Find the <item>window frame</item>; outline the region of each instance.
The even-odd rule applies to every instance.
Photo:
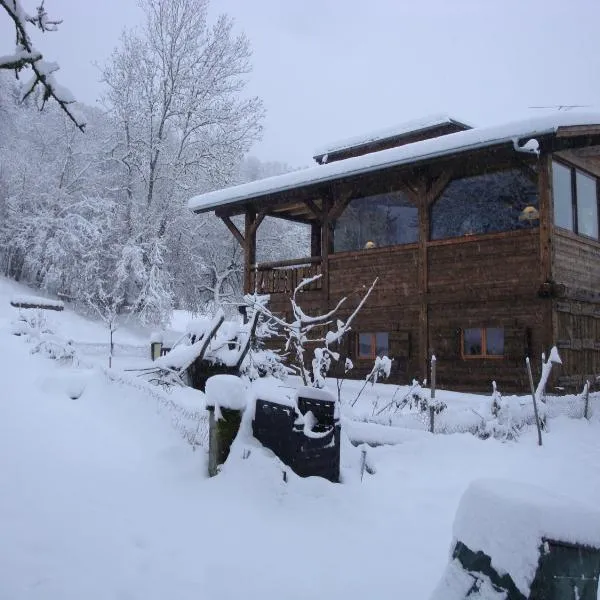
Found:
[[[600,178],[586,169],[576,166],[558,158],[552,157],[552,169],[555,163],[570,171],[571,207],[573,228],[571,229],[560,226],[555,223],[555,193],[554,184],[552,187],[552,218],[553,226],[561,230],[570,232],[587,240],[600,241]],[[597,222],[596,226],[598,233],[597,237],[590,236],[579,231],[579,210],[577,194],[577,174],[578,172],[585,176],[594,180],[596,184],[596,212]],[[553,180],[553,172],[551,178]]]
[[[506,339],[504,326],[493,326],[488,326],[462,327],[460,330],[460,350],[461,358],[465,360],[478,359],[486,359],[501,360],[506,357],[506,346],[505,341]],[[477,329],[481,330],[482,350],[480,354],[466,354],[465,352],[464,337],[466,329]],[[487,354],[487,329],[501,329],[503,337],[503,354]]]
[[[378,357],[377,350],[377,334],[384,334],[387,336],[386,351],[384,355],[389,355],[389,332],[385,331],[363,331],[357,332],[356,339],[356,356],[358,360],[374,360]],[[360,338],[367,335],[370,336],[370,354],[368,355],[361,354],[361,343]]]

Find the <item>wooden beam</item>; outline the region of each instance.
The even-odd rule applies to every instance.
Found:
[[[420,298],[419,307],[419,345],[418,364],[420,379],[428,378],[429,352],[429,325],[428,321],[429,307],[427,300],[429,283],[428,260],[428,248],[427,243],[429,239],[430,228],[429,219],[429,205],[427,201],[428,198],[425,185],[421,185],[416,188],[417,192],[414,198],[418,207],[419,225],[419,240],[418,263],[417,284]]]
[[[256,233],[258,228],[264,219],[267,214],[267,213],[266,209],[262,209],[257,215],[255,215],[253,220],[250,226],[250,233],[255,236]]]
[[[315,224],[315,220],[307,217],[303,217],[299,215],[293,215],[284,213],[270,212],[266,215],[275,218],[285,220],[292,222],[307,225]]]
[[[330,190],[323,196],[322,203],[321,236],[322,275],[322,287],[324,302],[325,306],[329,309],[329,254],[333,252],[333,247],[334,243],[333,236],[333,230],[329,215],[330,210],[333,204]]]
[[[318,207],[315,202],[311,199],[308,198],[304,200],[304,204],[308,207],[310,211],[317,219],[321,219],[323,215],[323,210]]]
[[[321,257],[313,256],[309,257],[305,257],[301,258],[289,259],[278,261],[263,262],[259,264],[250,265],[253,269],[255,268],[260,271],[265,270],[270,270],[275,268],[297,266],[311,264],[321,264]]]
[[[237,227],[231,220],[229,216],[222,216],[220,217],[230,231],[242,247],[243,249],[245,246],[245,241],[244,237],[241,233]]]
[[[256,213],[252,208],[248,207],[245,214],[245,233],[244,256],[244,289],[245,293],[251,293],[251,267],[256,261],[256,230],[253,226],[256,220]]]
[[[322,252],[321,239],[321,223],[313,222],[311,225],[311,256],[316,257],[321,257]]]
[[[429,206],[439,197],[450,182],[453,176],[452,170],[445,170],[438,177],[428,182],[427,190],[425,198],[426,205]]]
[[[329,218],[332,222],[338,219],[346,208],[350,200],[351,194],[347,193],[348,194],[341,195],[336,199],[329,211]]]
[[[552,158],[549,154],[539,160],[538,191],[538,203],[540,235],[540,285],[553,280],[552,270],[553,260],[552,241],[551,237],[552,233],[553,209],[551,170],[551,164]]]
[[[568,138],[581,136],[585,136],[600,135],[600,125],[580,125],[578,126],[568,126],[560,127],[557,129],[556,138]]]

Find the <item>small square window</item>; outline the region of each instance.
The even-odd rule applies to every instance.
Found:
[[[488,328],[466,328],[462,330],[462,352],[463,358],[485,358],[489,357],[496,358],[501,358],[504,354],[504,328],[490,327]]]
[[[365,359],[374,359],[378,356],[380,357],[388,354],[389,350],[389,336],[387,332],[365,333],[360,332],[358,338],[358,357]]]

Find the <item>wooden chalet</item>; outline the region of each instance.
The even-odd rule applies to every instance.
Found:
[[[493,379],[503,391],[525,391],[529,387],[523,359],[528,355],[539,372],[542,353],[557,345],[564,364],[556,369],[553,384],[573,388],[600,375],[600,239],[599,234],[600,114],[558,113],[495,127],[476,128],[447,117],[426,120],[324,149],[315,155],[318,166],[194,197],[188,205],[196,212],[215,211],[245,249],[245,289],[270,294],[273,311],[289,312],[289,296],[302,277],[323,274],[303,295],[302,305],[306,310],[325,311],[346,295],[349,312],[375,277],[380,277],[374,292],[354,323],[353,333],[344,349],[355,363],[354,376],[365,376],[379,353],[394,358],[390,382],[404,383],[427,377],[431,354],[436,355],[438,385],[447,388],[489,390]],[[310,255],[278,262],[256,264],[256,232],[266,215],[310,225]],[[238,228],[231,218],[243,215],[245,226]]]

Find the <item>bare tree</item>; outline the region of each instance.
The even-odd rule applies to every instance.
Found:
[[[214,310],[221,308],[224,302],[232,302],[236,299],[237,291],[241,286],[239,281],[241,273],[241,250],[239,245],[235,242],[227,248],[212,247],[207,250],[205,258],[206,262],[202,273],[203,277],[198,289],[209,296],[209,302],[214,305]]]
[[[306,287],[322,276],[318,275],[313,277],[304,279],[300,282],[294,291],[291,302],[293,321],[289,322],[274,314],[262,303],[253,303],[253,296],[245,295],[246,302],[272,322],[283,330],[287,338],[284,351],[291,353],[296,367],[302,378],[304,385],[312,385],[318,388],[324,387],[326,375],[333,361],[337,361],[340,355],[330,348],[339,343],[342,339],[351,329],[351,324],[367,300],[379,279],[375,279],[351,314],[343,321],[336,317],[346,298],[342,298],[333,309],[326,313],[314,316],[308,315],[303,311],[298,302],[298,295]],[[314,349],[314,356],[311,370],[306,366],[305,357],[306,348],[309,344],[318,346]]]
[[[16,43],[15,53],[0,57],[0,69],[14,70],[17,78],[22,70],[28,67],[32,69],[33,75],[25,86],[22,97],[23,100],[30,96],[36,88],[41,87],[43,91],[42,98],[42,108],[50,97],[55,100],[75,125],[83,132],[86,124],[75,116],[69,105],[76,101],[70,92],[55,80],[54,74],[59,68],[56,63],[44,61],[42,53],[34,47],[27,29],[30,24],[44,32],[56,31],[62,20],[54,20],[49,17],[44,7],[44,1],[37,7],[35,15],[29,15],[23,8],[19,0],[0,0],[0,5],[14,24]]]

